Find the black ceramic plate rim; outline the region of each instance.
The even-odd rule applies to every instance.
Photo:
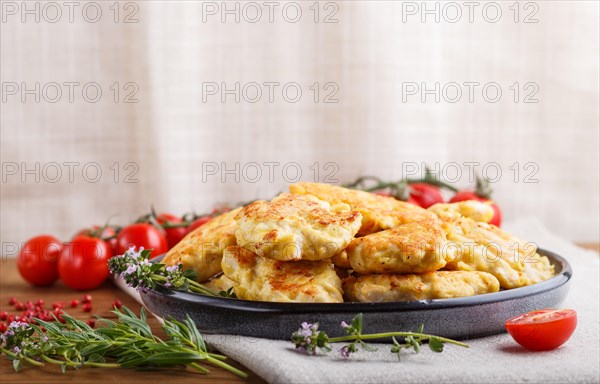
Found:
[[[540,294],[557,288],[567,283],[572,276],[572,268],[566,259],[552,252],[540,248],[537,252],[548,257],[558,271],[555,276],[545,281],[525,287],[491,293],[459,298],[426,300],[403,302],[360,303],[356,302],[336,303],[288,303],[256,301],[207,296],[188,292],[167,290],[165,289],[151,290],[141,295],[160,295],[182,301],[226,309],[250,312],[281,313],[291,314],[296,313],[355,312],[370,312],[374,311],[383,312],[391,311],[445,309],[494,303]],[[152,261],[159,262],[163,256],[159,256]]]

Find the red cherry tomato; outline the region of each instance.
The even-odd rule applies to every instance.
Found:
[[[145,249],[154,249],[151,253],[150,258],[158,256],[168,251],[168,244],[165,234],[160,230],[150,224],[144,223],[137,223],[126,227],[120,232],[117,238],[117,254],[124,254],[131,246],[142,247]]]
[[[108,262],[111,256],[110,248],[106,242],[98,238],[79,236],[69,243],[65,244],[58,263],[58,269],[61,280],[69,287],[78,290],[87,290],[96,288],[102,284],[109,275]]]
[[[443,197],[438,188],[430,184],[424,183],[416,183],[414,184],[410,184],[410,197],[419,204],[418,205],[424,208],[428,208],[433,205],[439,203],[443,203],[444,201]]]
[[[17,263],[18,269],[22,277],[32,285],[41,286],[49,285],[55,282],[59,278],[58,267],[58,261],[64,245],[57,239],[48,235],[41,235],[28,240],[21,249]]]
[[[419,206],[421,206],[418,200],[416,200],[413,196],[409,196],[409,197],[406,202],[407,202],[414,205]]]
[[[492,200],[482,197],[478,195],[473,191],[459,191],[451,198],[449,202],[452,203],[469,200],[475,200],[483,202],[492,202],[492,207],[494,211],[494,215],[490,223],[499,227],[500,227],[502,220],[502,214],[500,209],[497,204],[495,204]]]
[[[187,228],[187,233],[189,233],[200,227],[212,219],[212,217],[210,216],[206,216],[197,219],[190,224]]]
[[[98,225],[93,225],[92,227],[83,229],[74,235],[72,239],[74,239],[79,236],[96,237],[103,239],[111,238],[109,240],[105,240],[108,244],[111,250],[111,253],[114,257],[116,254],[116,246],[117,242],[115,229],[109,226],[105,226],[102,233],[98,233],[102,227]]]
[[[505,326],[510,335],[521,345],[529,350],[538,351],[545,351],[555,349],[565,343],[570,337],[576,328],[577,322],[577,316],[575,311],[570,309],[555,310],[551,309],[543,309],[534,311],[514,317],[506,321]]]
[[[171,228],[164,228],[169,249],[177,244],[186,235],[188,231],[188,227],[175,227]],[[166,213],[161,213],[157,218],[158,223],[162,225],[165,224],[179,224],[183,221],[178,217],[174,215]]]

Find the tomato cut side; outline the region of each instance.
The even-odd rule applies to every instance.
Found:
[[[575,311],[570,309],[563,309],[559,310],[551,309],[544,309],[534,311],[511,318],[505,322],[505,326],[510,335],[521,345],[526,348],[533,351],[545,351],[555,349],[562,345],[570,338],[576,327],[577,323],[577,316]]]

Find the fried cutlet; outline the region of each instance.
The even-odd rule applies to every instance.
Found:
[[[197,278],[198,282],[204,282],[221,271],[221,260],[224,249],[229,246],[235,245],[236,241],[234,233],[237,227],[235,218],[241,209],[240,207],[212,219],[187,235],[176,245],[168,252],[162,262],[167,265],[177,265],[179,262],[183,264],[184,269],[194,269],[197,273]]]
[[[341,203],[330,204],[313,196],[283,193],[269,202],[261,200],[253,202],[242,209],[237,216],[239,227],[235,233],[238,245],[259,255],[281,261],[300,260],[319,260],[329,258],[348,246],[360,227],[361,223],[361,214],[351,210],[347,204]]]
[[[453,298],[496,292],[499,290],[499,282],[493,275],[484,272],[470,271],[439,271],[420,274],[378,274],[347,278],[343,284],[345,296],[349,301],[366,302],[379,302],[406,301]]]
[[[464,216],[464,209],[451,207],[455,204],[436,204],[428,209],[440,217],[448,241],[451,246],[455,247],[458,253],[456,260],[448,263],[444,268],[450,270],[479,271],[488,272],[498,279],[502,288],[509,289],[526,286],[549,279],[554,275],[554,267],[550,263],[548,258],[537,253],[537,246],[533,243],[528,243],[512,235],[493,225]],[[470,205],[477,211],[488,211],[492,209],[488,204],[480,202],[471,202]],[[478,203],[479,207],[475,207]]]
[[[323,302],[334,303],[343,301],[341,285],[341,281],[329,260],[311,261],[279,261],[257,255],[238,246],[226,248],[223,256],[222,267],[225,275],[234,282],[234,292],[238,298],[247,300],[281,302]]]
[[[357,236],[363,236],[383,230],[393,228],[409,222],[436,220],[435,215],[422,208],[409,203],[397,200],[395,198],[382,196],[371,193],[327,184],[302,182],[290,185],[290,192],[294,194],[311,195],[333,204],[341,202],[349,205],[352,210],[362,213],[362,223]]]

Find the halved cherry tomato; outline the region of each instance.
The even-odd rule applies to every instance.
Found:
[[[70,242],[65,244],[58,263],[58,270],[61,280],[69,287],[73,289],[82,290],[94,289],[101,285],[109,275],[108,262],[112,254],[110,248],[106,242],[98,238],[79,236]]]
[[[187,227],[174,227],[170,228],[164,228],[169,249],[177,244],[186,235],[188,231]],[[179,224],[183,221],[178,217],[174,215],[167,213],[163,213],[159,215],[158,214],[157,219],[158,223],[162,225],[165,224]]]
[[[212,217],[210,216],[206,216],[197,219],[190,224],[187,228],[187,233],[189,233],[193,231],[197,228],[200,227],[212,219]]]
[[[23,278],[32,285],[41,286],[49,285],[55,282],[59,278],[58,267],[58,262],[60,254],[63,248],[63,244],[57,239],[48,235],[42,235],[33,238],[27,241],[22,248],[19,254],[17,262],[17,266],[20,273]]]
[[[111,238],[109,240],[105,240],[108,244],[111,250],[111,254],[114,256],[117,255],[117,246],[116,232],[114,228],[109,226],[105,226],[101,233],[99,233],[103,226],[96,225],[91,226],[93,227],[83,229],[74,235],[72,239],[80,236],[95,237],[103,239]]]
[[[442,194],[439,192],[439,188],[427,183],[415,183],[410,185],[410,198],[417,202],[420,207],[424,208],[428,208],[434,204],[443,203],[444,201]]]
[[[150,258],[155,257],[167,252],[168,250],[168,245],[166,237],[163,232],[152,225],[147,223],[137,223],[123,228],[117,237],[117,252],[119,255],[125,253],[131,246],[140,247],[144,247],[144,249],[153,249]]]
[[[500,227],[502,220],[502,216],[500,208],[492,200],[482,197],[478,195],[473,191],[466,190],[464,191],[459,191],[451,198],[449,202],[452,203],[469,200],[475,200],[483,202],[492,202],[492,207],[494,211],[494,215],[490,223],[499,227]]]
[[[577,322],[577,316],[575,311],[570,309],[555,310],[553,309],[543,309],[534,311],[514,317],[506,321],[505,326],[510,335],[521,345],[529,350],[538,351],[543,351],[555,349],[565,343],[570,337],[576,328]]]

